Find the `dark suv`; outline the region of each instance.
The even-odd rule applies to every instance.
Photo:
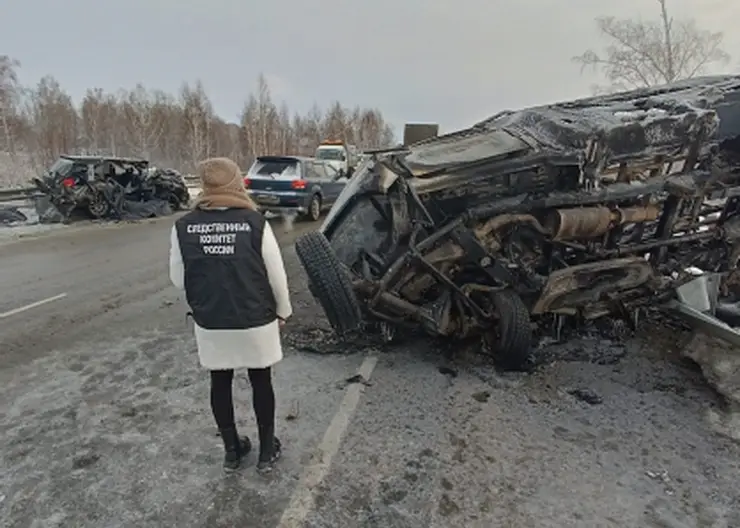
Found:
[[[119,215],[124,211],[126,201],[141,202],[156,200],[166,201],[172,210],[177,210],[188,204],[190,196],[184,180],[178,172],[170,169],[151,169],[148,161],[132,158],[79,156],[63,155],[52,165],[44,176],[33,180],[35,185],[45,194],[64,217],[68,217],[74,209],[84,209],[94,218],[102,218]]]

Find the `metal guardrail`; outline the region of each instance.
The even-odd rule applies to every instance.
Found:
[[[26,188],[4,189],[0,189],[0,202],[4,202],[27,199],[38,192],[38,189],[35,187],[28,187]]]

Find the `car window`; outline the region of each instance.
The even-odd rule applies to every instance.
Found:
[[[327,177],[326,167],[323,163],[314,161],[313,163],[312,161],[313,168],[313,172],[314,172],[316,176],[314,177],[321,179],[326,179]]]
[[[249,170],[248,174],[253,176],[272,177],[278,179],[297,179],[300,177],[299,172],[299,165],[298,160],[286,159],[266,160],[258,158]]]
[[[318,148],[316,154],[316,158],[322,160],[345,161],[346,157],[343,148]]]
[[[309,160],[302,161],[303,178],[309,180],[314,180],[318,178],[318,176],[315,171],[313,162]]]
[[[61,176],[66,176],[71,173],[75,163],[71,160],[63,158],[59,158],[49,169],[48,172],[51,174],[57,174]]]
[[[339,172],[334,166],[326,164],[324,164],[324,170],[326,171],[328,179],[335,179],[339,176]]]

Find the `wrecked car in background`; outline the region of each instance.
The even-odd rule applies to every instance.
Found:
[[[34,184],[44,196],[47,202],[37,199],[37,207],[42,222],[67,221],[74,210],[82,210],[95,219],[117,219],[150,217],[166,215],[188,205],[190,197],[185,181],[180,173],[171,169],[150,169],[148,160],[129,158],[63,155],[54,163],[43,177],[33,179]]]
[[[313,292],[336,332],[346,334],[362,328],[379,328],[387,339],[399,328],[409,326],[437,336],[464,337],[482,335],[499,366],[514,369],[524,367],[530,359],[535,331],[559,332],[563,325],[609,317],[631,321],[639,309],[671,300],[680,286],[692,280],[691,267],[726,274],[737,269],[740,258],[740,76],[716,76],[664,86],[502,113],[459,132],[427,139],[393,152],[380,152],[360,166],[319,230],[297,239],[296,248]]]

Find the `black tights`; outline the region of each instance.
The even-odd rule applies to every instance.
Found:
[[[271,367],[260,369],[248,369],[248,375],[253,393],[253,406],[257,423],[261,445],[270,445],[272,436],[274,432],[275,408],[275,399],[271,377]],[[211,370],[211,387],[210,398],[212,411],[219,430],[235,426],[232,386],[234,374],[234,370]]]

